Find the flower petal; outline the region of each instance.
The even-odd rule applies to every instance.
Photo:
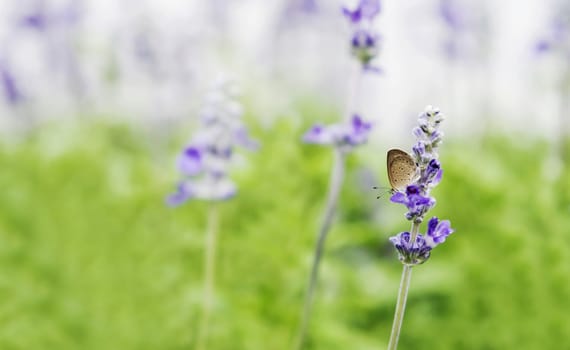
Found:
[[[328,128],[324,126],[318,124],[314,126],[308,131],[307,131],[303,137],[303,141],[307,143],[320,144],[333,144],[333,136]]]
[[[193,146],[188,146],[179,156],[177,162],[179,170],[182,174],[189,176],[194,176],[201,172],[203,168],[203,157],[202,150],[198,148]]]
[[[428,223],[427,236],[429,236],[433,237],[437,226],[439,222],[439,219],[436,217],[432,217],[429,221]]]
[[[185,183],[183,182],[182,182],[178,184],[176,192],[170,195],[166,198],[166,201],[167,205],[174,207],[179,206],[192,197],[192,194],[188,189]]]
[[[408,198],[405,193],[399,192],[397,192],[393,194],[390,199],[391,202],[396,203],[407,205],[408,203]]]

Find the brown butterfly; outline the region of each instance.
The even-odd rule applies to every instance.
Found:
[[[417,166],[412,156],[406,152],[398,149],[390,149],[387,154],[387,171],[392,193],[405,190],[405,188],[416,180],[418,175],[418,171]]]

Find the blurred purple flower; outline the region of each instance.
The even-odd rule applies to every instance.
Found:
[[[186,179],[180,182],[177,187],[177,191],[166,198],[166,203],[170,206],[175,207],[180,205],[191,199],[214,201],[220,201],[230,199],[235,195],[237,191],[234,183],[228,177],[214,178],[204,178],[197,180]]]
[[[535,51],[539,53],[543,53],[549,51],[551,48],[551,43],[548,41],[544,39],[542,39],[538,41],[535,46]]]
[[[436,7],[437,15],[441,22],[445,31],[440,45],[443,52],[448,59],[455,60],[484,55],[486,51],[486,43],[489,30],[488,21],[488,15],[485,14],[485,8],[478,2],[471,2],[467,0],[438,0]]]
[[[349,152],[357,146],[367,142],[368,135],[372,127],[372,124],[363,120],[359,115],[353,115],[353,116],[349,123],[339,123],[326,126],[318,124],[312,127],[303,137],[303,141],[307,143],[326,145],[331,145],[345,152]]]
[[[191,198],[192,194],[184,182],[182,182],[178,184],[176,192],[167,196],[166,201],[167,204],[171,206],[177,206],[182,204],[186,201]]]
[[[379,0],[360,0],[354,8],[350,8],[347,6],[342,6],[342,11],[346,18],[352,23],[357,24],[364,20],[371,21],[379,14],[381,9],[381,5]]]
[[[346,6],[342,6],[342,12],[352,25],[353,32],[351,38],[351,50],[353,55],[362,65],[365,72],[379,72],[378,68],[371,65],[371,61],[378,55],[380,48],[380,36],[373,28],[372,23],[375,18],[380,12],[380,0],[360,0],[354,8],[350,8]]]
[[[351,42],[352,52],[355,57],[362,63],[364,67],[369,67],[370,61],[376,57],[379,51],[380,41],[381,37],[377,34],[368,29],[359,29],[354,32]]]
[[[259,142],[251,138],[248,131],[246,127],[242,127],[235,131],[234,136],[234,140],[235,144],[240,146],[246,149],[252,150],[256,150],[260,147]]]
[[[289,1],[285,11],[287,16],[288,17],[293,16],[297,14],[312,14],[318,11],[319,7],[316,0],[292,0],[294,1]]]
[[[13,105],[17,104],[23,101],[24,97],[14,77],[11,73],[5,66],[0,63],[0,83],[4,92],[4,95],[7,102]]]
[[[309,13],[316,12],[318,9],[317,1],[315,0],[302,0],[301,3],[301,9],[305,12]]]
[[[555,16],[550,22],[545,35],[537,41],[534,48],[536,52],[540,54],[543,53],[557,51],[566,56],[570,59],[570,5],[566,5],[568,8],[563,7],[557,12]]]
[[[214,201],[228,199],[235,195],[237,190],[235,185],[228,176],[228,170],[231,164],[234,148],[239,146],[250,150],[257,149],[259,143],[249,137],[248,131],[241,120],[242,111],[241,106],[235,99],[237,95],[235,87],[231,81],[221,80],[215,84],[214,88],[207,94],[204,105],[200,114],[200,129],[196,132],[188,145],[182,150],[177,159],[177,166],[183,178],[179,183],[175,193],[167,197],[166,201],[168,205],[177,206],[191,199],[214,200]]]
[[[192,176],[197,174],[201,172],[203,168],[203,151],[198,148],[193,146],[189,146],[179,155],[178,162],[178,168],[181,173],[185,175]]]
[[[465,20],[463,10],[462,8],[456,0],[440,0],[438,6],[438,12],[441,17],[446,25],[452,30],[457,31],[463,30],[465,27]]]
[[[44,31],[47,27],[48,25],[48,21],[44,13],[43,13],[37,12],[39,13],[31,14],[27,15],[23,17],[22,18],[20,22],[22,26],[40,31]]]
[[[63,6],[55,7],[48,2],[40,0],[36,1],[35,5],[30,12],[20,17],[19,24],[23,27],[43,32],[55,25],[72,25],[78,22],[82,15],[81,7],[82,5],[80,0],[71,0]]]

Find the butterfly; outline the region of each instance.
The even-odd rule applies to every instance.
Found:
[[[401,191],[409,185],[417,178],[418,172],[417,166],[412,156],[404,151],[397,149],[390,149],[387,154],[387,169],[389,182],[392,189],[392,192]]]
[[[391,187],[389,193],[402,192],[405,188],[416,180],[418,175],[418,168],[412,156],[403,150],[395,149],[390,149],[387,154],[387,167],[388,179]]]

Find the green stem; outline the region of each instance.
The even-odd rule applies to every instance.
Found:
[[[204,289],[201,319],[199,325],[199,329],[196,349],[203,350],[207,348],[207,342],[209,330],[209,319],[213,303],[215,265],[215,254],[217,235],[219,223],[219,218],[217,205],[214,202],[210,207],[208,212],[207,221],[205,241],[204,270]]]
[[[308,286],[306,293],[304,306],[300,326],[295,344],[295,349],[299,350],[303,348],[311,315],[315,288],[318,276],[319,265],[323,254],[325,243],[327,235],[331,228],[344,176],[345,164],[345,158],[341,151],[336,150],[334,163],[329,188],[327,203],[322,224],[319,230]]]
[[[412,265],[404,264],[398,295],[394,319],[389,342],[388,346],[388,350],[396,350],[402,325],[410,282],[412,270]],[[414,221],[412,224],[410,242],[415,242],[418,232],[420,223]]]

